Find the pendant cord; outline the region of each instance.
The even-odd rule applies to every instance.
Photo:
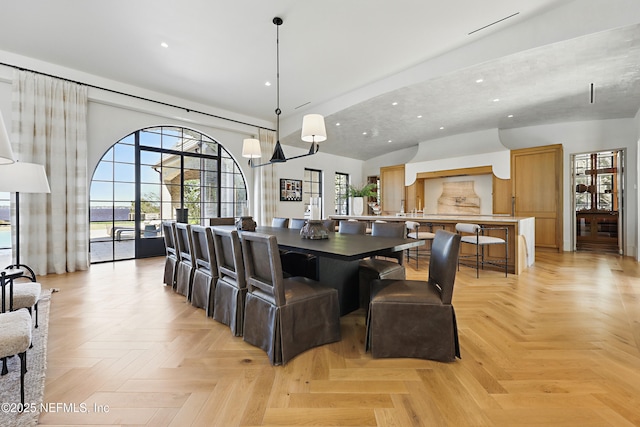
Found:
[[[276,114],[276,140],[279,144],[279,120],[281,112],[279,105],[280,97],[280,85],[279,80],[280,82],[279,55],[279,27],[283,21],[277,21],[274,17],[274,22],[276,25],[276,82],[277,100],[277,104],[275,112]]]

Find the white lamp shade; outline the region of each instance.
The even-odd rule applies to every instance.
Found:
[[[51,193],[45,170],[43,165],[23,162],[17,162],[0,166],[0,192],[41,193]]]
[[[301,139],[306,142],[320,142],[325,141],[327,137],[324,119],[323,115],[317,114],[308,114],[303,117],[303,122],[302,126]]]
[[[261,156],[260,142],[256,139],[251,138],[249,139],[244,139],[243,142],[242,153],[242,157],[249,158],[260,158]]]
[[[0,114],[0,165],[10,164],[14,162],[14,158],[12,149],[7,130],[1,113]]]

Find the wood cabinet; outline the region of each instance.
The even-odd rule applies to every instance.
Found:
[[[503,214],[512,215],[514,214],[514,210],[512,194],[512,184],[510,179],[501,179],[492,174],[493,183],[492,202],[492,210],[493,214]]]
[[[380,167],[380,184],[381,210],[383,215],[393,215],[401,211],[401,205],[406,211],[406,207],[405,170],[404,165],[397,165],[399,166]]]
[[[535,238],[536,246],[540,248],[549,248],[561,251],[563,242],[562,213],[562,165],[563,155],[562,144],[545,146],[511,151],[512,191],[516,216],[535,217]]]

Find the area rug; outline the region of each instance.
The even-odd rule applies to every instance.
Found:
[[[25,376],[25,404],[28,410],[23,412],[16,411],[20,403],[20,362],[19,357],[15,356],[8,359],[9,374],[0,377],[0,427],[14,427],[33,426],[37,425],[41,405],[43,400],[46,366],[46,355],[48,331],[49,310],[51,295],[51,290],[43,288],[38,305],[38,328],[34,328],[32,337],[33,347],[27,350],[27,372]]]

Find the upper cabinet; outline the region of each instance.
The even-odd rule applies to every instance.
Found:
[[[562,168],[563,153],[562,144],[545,146],[511,151],[512,193],[514,200],[514,212],[515,216],[535,217],[535,232],[536,247],[548,248],[561,251],[563,239],[562,214]]]

